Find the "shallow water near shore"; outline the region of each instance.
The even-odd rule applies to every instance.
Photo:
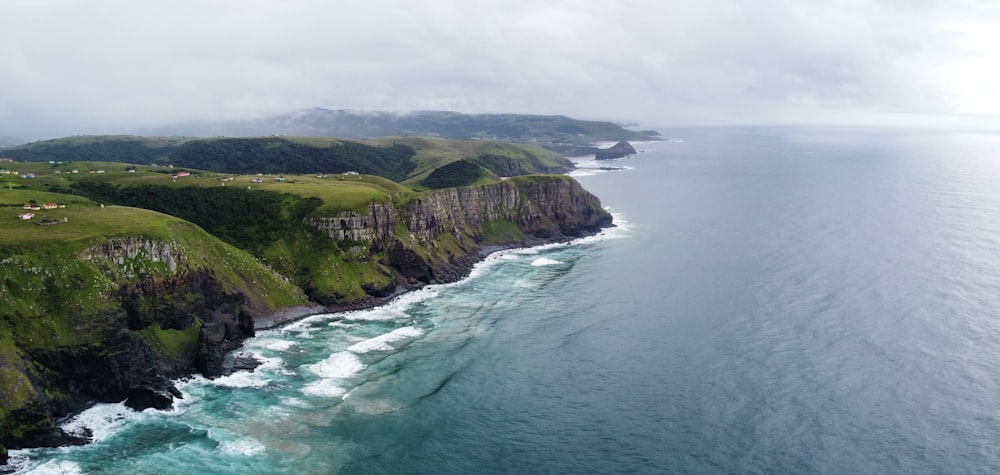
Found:
[[[12,451],[16,465],[26,473],[721,473],[991,473],[1000,471],[1000,313],[996,309],[1000,277],[1000,136],[981,133],[753,128],[659,129],[679,141],[639,144],[640,154],[580,171],[577,178],[613,210],[619,227],[578,242],[494,253],[463,282],[413,291],[378,309],[309,317],[278,329],[261,331],[242,349],[264,362],[256,371],[212,380],[194,378],[179,384],[185,395],[174,411],[134,413],[119,404],[94,406],[65,427],[91,427],[96,440],[90,446]]]

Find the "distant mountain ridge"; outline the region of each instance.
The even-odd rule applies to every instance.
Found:
[[[449,111],[418,111],[403,113],[372,111],[335,110],[320,108],[311,108],[263,119],[168,126],[142,131],[146,135],[187,136],[259,136],[276,135],[325,136],[358,139],[385,136],[431,136],[454,139],[484,139],[536,144],[555,151],[566,152],[595,142],[627,140],[659,140],[661,135],[653,130],[641,131],[630,130],[612,122],[579,120],[559,115],[548,116],[523,114],[467,114]]]

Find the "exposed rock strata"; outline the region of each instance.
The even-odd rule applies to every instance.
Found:
[[[513,223],[524,235],[524,242],[504,242],[491,244],[513,245],[565,240],[595,232],[612,224],[611,215],[600,207],[599,200],[575,181],[565,176],[536,176],[529,179],[513,179],[494,184],[438,190],[422,195],[398,208],[388,203],[371,203],[366,214],[347,212],[329,217],[307,219],[306,224],[321,230],[335,240],[365,242],[376,252],[386,251],[386,261],[405,281],[434,282],[450,282],[464,277],[474,263],[481,259],[478,251],[484,239],[484,225],[500,221]],[[462,254],[439,259],[429,258],[416,250],[421,247],[434,248],[436,241],[445,235],[455,238]],[[384,297],[392,289],[378,289],[368,293],[374,297]],[[405,227],[405,232],[397,234],[398,226]]]
[[[352,211],[345,212],[329,217],[311,218],[305,223],[326,232],[333,239],[339,241],[367,241],[375,243],[386,243],[392,235],[394,223],[393,210],[391,204],[372,202],[368,208],[367,213],[362,214]]]
[[[137,411],[152,407],[159,409],[171,407],[173,399],[181,394],[168,379],[188,375],[196,370],[209,377],[223,374],[226,354],[254,334],[253,316],[244,305],[246,298],[241,292],[226,290],[212,270],[192,267],[174,244],[142,237],[109,239],[78,254],[78,259],[96,262],[112,281],[119,282],[118,290],[110,294],[111,309],[89,317],[102,328],[96,341],[79,345],[28,349],[23,354],[25,383],[33,386],[29,392],[38,396],[9,414],[4,426],[21,428],[11,433],[0,433],[0,446],[13,447],[56,446],[80,443],[80,437],[63,433],[51,425],[57,417],[80,410],[93,402],[125,402]],[[149,334],[161,330],[188,337],[187,345],[174,354],[157,347]]]
[[[9,416],[39,429],[29,434],[0,434],[0,446],[22,446],[34,434],[55,445],[76,443],[76,439],[54,437],[51,422],[58,416],[80,409],[90,401],[116,402],[128,398],[130,408],[169,407],[172,398],[180,395],[168,380],[197,371],[211,378],[239,368],[252,369],[254,363],[231,357],[231,351],[253,334],[256,316],[268,325],[284,323],[284,317],[263,318],[247,305],[247,296],[225,285],[212,269],[195,267],[175,243],[142,237],[110,239],[77,254],[78,259],[95,262],[118,287],[107,296],[116,304],[100,318],[103,334],[100,344],[33,351],[23,355],[25,384],[33,384],[39,397]],[[372,307],[401,292],[432,282],[450,282],[461,279],[492,248],[562,241],[596,232],[611,225],[611,215],[601,208],[599,200],[570,178],[562,176],[531,176],[480,186],[439,190],[424,194],[401,205],[373,202],[364,213],[347,212],[328,217],[306,219],[305,225],[321,230],[337,242],[356,243],[394,272],[394,282],[383,288],[364,289],[370,294],[365,299],[335,303],[328,311]],[[170,353],[152,343],[149,336],[162,332],[179,338],[183,350]],[[497,223],[516,229],[513,235],[490,234]],[[322,309],[317,307],[300,307],[289,315],[297,316]],[[48,388],[55,388],[64,398],[49,398]]]

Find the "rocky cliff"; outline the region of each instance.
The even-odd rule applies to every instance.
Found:
[[[601,207],[598,199],[570,177],[551,175],[512,178],[495,184],[435,190],[396,205],[371,203],[366,214],[348,212],[329,217],[307,219],[307,224],[323,231],[336,241],[366,241],[373,253],[387,251],[383,263],[397,273],[405,282],[450,282],[463,277],[474,262],[480,259],[483,246],[492,245],[509,246],[551,241],[558,241],[593,233],[612,224],[611,215]]]
[[[385,203],[373,202],[369,204],[366,214],[353,211],[347,211],[328,217],[316,217],[306,219],[306,224],[323,231],[336,241],[365,241],[382,244],[388,241],[392,236],[395,224],[394,209],[391,204]]]
[[[0,297],[9,309],[0,315],[0,448],[81,442],[54,429],[53,421],[59,416],[81,408],[90,401],[128,401],[134,408],[167,407],[178,394],[168,380],[197,371],[211,378],[227,371],[225,355],[254,333],[256,318],[281,323],[273,313],[282,308],[306,304],[303,293],[332,308],[353,308],[381,303],[383,298],[404,289],[461,279],[489,248],[561,241],[595,232],[611,224],[611,217],[601,206],[599,200],[567,176],[537,175],[511,178],[499,183],[408,194],[391,201],[371,201],[364,210],[344,211],[305,217],[300,242],[284,243],[304,249],[302,261],[287,264],[293,275],[280,276],[246,253],[226,245],[186,222],[166,236],[122,236],[101,239],[68,255],[48,250],[11,249],[0,268]],[[363,292],[355,295],[324,290],[327,281],[348,281]]]
[[[170,407],[173,398],[181,395],[169,381],[196,371],[211,377],[225,373],[225,355],[254,333],[254,317],[276,309],[253,299],[253,294],[285,293],[275,301],[304,304],[302,293],[265,268],[250,268],[254,259],[227,246],[185,224],[174,238],[127,236],[106,238],[70,254],[58,249],[3,248],[5,265],[0,273],[0,296],[5,304],[0,316],[0,447],[53,446],[86,442],[85,438],[65,434],[54,426],[54,420],[94,402],[125,402],[136,410]],[[256,284],[250,285],[233,278],[240,269]]]
[[[559,176],[535,176],[522,179],[515,178],[496,184],[440,190],[409,202],[403,214],[407,230],[421,241],[430,242],[449,232],[460,236],[466,230],[478,241],[484,237],[482,228],[485,224],[502,220],[514,222],[522,233],[541,238],[561,236],[579,236],[611,225],[611,216],[600,207],[599,201],[574,180]]]
[[[636,154],[637,152],[631,144],[626,141],[620,141],[613,146],[606,149],[598,149],[595,155],[595,159],[600,160],[605,160],[614,159]]]

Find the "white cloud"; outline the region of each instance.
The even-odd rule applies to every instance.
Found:
[[[707,0],[703,1],[468,1],[426,0],[421,2],[292,0],[135,2],[120,0],[6,0],[0,4],[0,17],[7,20],[0,32],[0,121],[5,129],[0,134],[30,136],[117,131],[124,127],[196,119],[224,119],[259,116],[312,106],[385,110],[452,109],[470,112],[558,113],[585,118],[636,119],[647,122],[722,121],[751,123],[891,120],[918,114],[1000,114],[1000,40],[994,33],[1000,14],[986,3],[949,1],[893,2],[862,0],[828,2]]]

